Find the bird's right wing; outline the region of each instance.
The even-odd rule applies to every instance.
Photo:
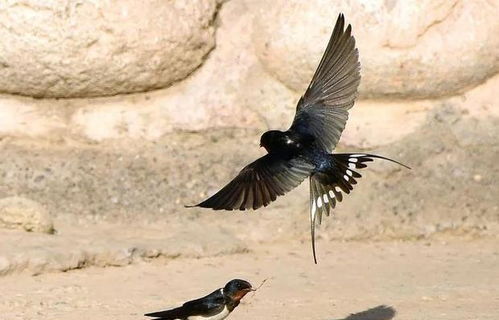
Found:
[[[294,120],[289,130],[300,133],[313,135],[320,147],[328,152],[332,152],[339,140],[348,118],[348,111],[354,104],[360,80],[360,67],[358,51],[355,45],[355,40],[351,33],[351,26],[345,27],[344,15],[340,14],[338,18],[329,42],[322,58],[308,88],[298,103]]]
[[[267,154],[243,168],[235,178],[213,196],[195,206],[220,210],[236,210],[255,209],[267,205],[278,197],[293,189],[301,183],[305,178],[309,176],[314,166],[301,158],[283,159],[275,155]]]

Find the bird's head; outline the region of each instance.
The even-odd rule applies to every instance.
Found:
[[[254,290],[251,284],[248,282],[244,280],[239,279],[235,279],[228,282],[223,289],[224,294],[237,301],[241,300],[247,293]]]
[[[278,130],[271,130],[266,132],[261,136],[260,141],[260,147],[263,147],[270,153],[273,148],[272,147],[282,138],[283,134],[284,133]]]

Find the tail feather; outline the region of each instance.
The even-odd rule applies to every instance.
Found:
[[[398,161],[383,156],[371,154],[363,153],[358,153],[354,154],[350,153],[336,153],[331,156],[336,160],[350,168],[358,168],[358,169],[367,167],[366,162],[371,162],[375,159],[380,159],[389,161],[395,163],[408,169],[412,169],[410,167]]]
[[[310,176],[310,213],[312,248],[314,261],[317,265],[315,242],[315,226],[322,223],[322,214],[329,216],[331,210],[334,209],[337,203],[342,201],[343,197],[342,193],[349,194],[353,189],[353,185],[357,184],[357,180],[363,176],[353,169],[361,169],[367,167],[367,162],[371,162],[375,159],[381,159],[396,163],[406,168],[411,168],[395,160],[381,156],[370,154],[359,153],[353,154],[341,153],[330,155],[335,166],[330,172],[324,173],[315,173]]]
[[[144,316],[151,317],[155,318],[151,320],[167,320],[184,319],[185,313],[182,307],[180,307],[174,309],[156,312],[150,313],[145,314]]]

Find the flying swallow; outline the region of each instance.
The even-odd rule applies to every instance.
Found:
[[[181,306],[173,309],[145,314],[145,316],[155,318],[151,320],[172,320],[176,319],[185,320],[218,320],[225,319],[239,304],[241,299],[250,291],[255,291],[250,283],[244,280],[235,279],[230,281],[222,288],[216,290],[208,295],[198,299],[186,302]]]
[[[408,167],[394,160],[382,156],[365,153],[332,153],[336,146],[345,127],[349,115],[348,111],[354,105],[360,81],[360,68],[359,57],[350,25],[345,28],[345,17],[340,13],[324,54],[306,91],[297,104],[296,113],[290,128],[286,131],[272,130],[265,132],[260,139],[260,146],[266,148],[267,154],[243,168],[235,178],[211,197],[195,206],[217,210],[236,210],[257,209],[268,204],[296,187],[308,177],[310,184],[310,216],[312,247],[314,262],[317,263],[315,248],[315,225],[321,223],[323,213],[329,216],[330,212],[343,198],[343,194],[349,194],[361,176],[356,170],[364,168],[375,159],[383,159]]]

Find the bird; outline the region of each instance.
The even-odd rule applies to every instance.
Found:
[[[173,309],[145,314],[145,316],[155,318],[151,320],[172,320],[176,319],[183,320],[218,320],[225,319],[239,304],[241,299],[249,292],[256,291],[248,281],[237,279],[233,279],[224,286],[201,298],[186,302],[181,306]]]
[[[361,176],[356,170],[366,167],[368,162],[380,159],[390,161],[410,169],[409,167],[395,160],[383,156],[361,152],[351,153],[333,153],[344,129],[349,116],[349,111],[353,106],[358,94],[358,87],[361,79],[359,55],[350,23],[345,29],[345,16],[340,12],[324,53],[308,87],[297,103],[295,115],[291,125],[287,131],[270,130],[261,135],[260,144],[267,151],[265,155],[243,168],[235,178],[212,196],[198,204],[186,207],[210,208],[216,210],[238,210],[257,209],[265,206],[296,187],[308,178],[310,186],[310,230],[314,263],[317,264],[315,241],[315,226],[321,224],[323,214],[328,216],[337,203],[343,201],[343,194],[349,194]]]

